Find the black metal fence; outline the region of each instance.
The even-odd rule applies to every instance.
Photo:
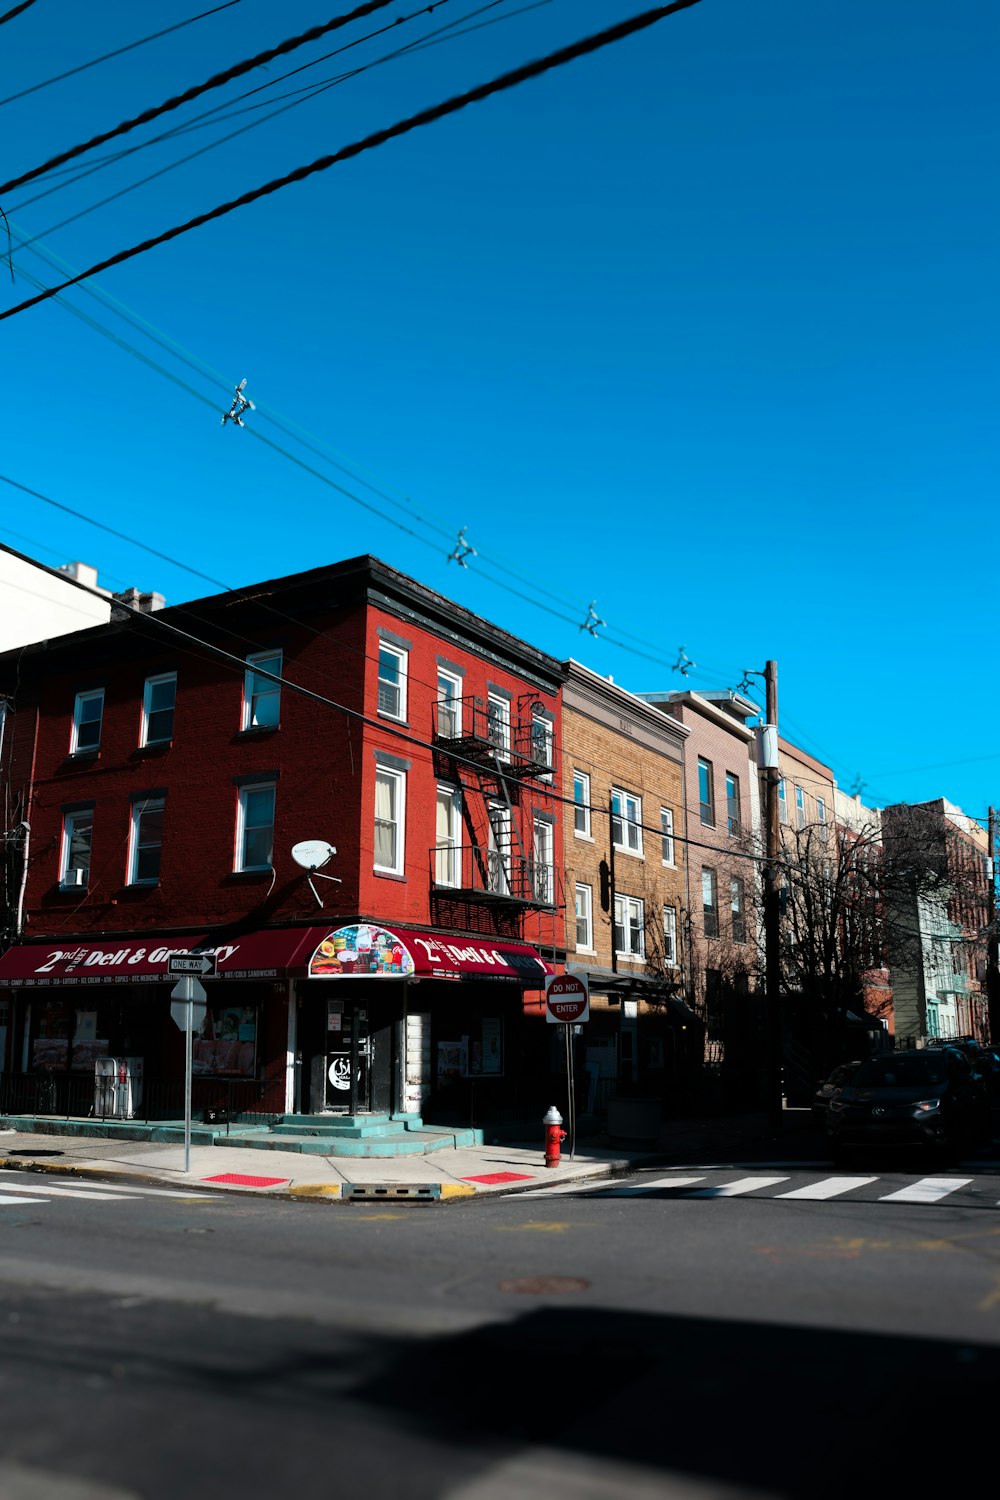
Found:
[[[63,1118],[93,1119],[111,1123],[118,1120],[151,1123],[184,1119],[184,1082],[123,1083],[90,1075],[52,1072],[35,1074],[0,1073],[0,1114]],[[192,1079],[192,1120],[222,1126],[269,1125],[284,1113],[284,1079],[266,1080],[203,1078]]]

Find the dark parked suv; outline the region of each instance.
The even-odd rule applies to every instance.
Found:
[[[904,1050],[877,1054],[861,1064],[836,1099],[831,1101],[827,1116],[827,1133],[834,1160],[850,1148],[868,1145],[940,1147],[951,1151],[990,1141],[991,1133],[989,1098],[984,1080],[959,1049],[943,1047],[923,1050]]]

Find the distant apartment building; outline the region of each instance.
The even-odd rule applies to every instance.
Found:
[[[988,898],[986,864],[988,837],[978,824],[945,798],[918,804],[896,804],[882,810],[883,838],[888,869],[886,934],[897,1046],[938,1038],[969,1036],[982,1040],[988,1037],[986,997],[983,980],[987,955]]]

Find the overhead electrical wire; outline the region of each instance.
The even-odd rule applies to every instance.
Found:
[[[180,107],[207,92],[223,86],[232,80],[352,22],[387,7],[395,0],[366,0],[352,10],[229,67],[205,80],[119,124],[57,154],[41,164],[0,185],[0,196],[101,145]],[[433,10],[433,2],[427,9]]]
[[[672,4],[652,9],[514,69],[408,117],[243,194],[189,220],[99,262],[66,281],[0,313],[0,322],[44,301],[75,284],[122,263],[287,187],[426,125],[632,35],[673,14],[699,4],[702,0],[672,0]],[[354,15],[383,4],[386,0],[371,0]],[[0,188],[0,194],[28,178],[23,176]]]
[[[410,21],[426,15],[429,8],[426,4],[293,69],[221,104],[213,106],[183,123],[99,159],[91,165],[67,167],[54,173],[63,178],[13,206],[12,212],[17,213],[51,195],[80,182],[92,175],[154,146],[241,116],[246,113],[268,108],[275,100],[262,100],[243,109],[234,108],[240,101],[276,87],[285,79],[353,49]],[[419,42],[411,42],[334,77],[317,81],[277,98],[277,102],[290,101],[283,107],[242,127],[247,131],[286,112],[290,108],[307,103],[328,89],[416,49]],[[432,46],[453,39],[447,32],[458,22],[449,22],[428,32],[418,45]],[[214,141],[206,150],[228,143],[242,132],[236,131]],[[155,173],[122,190],[115,197],[143,185],[162,173]],[[470,14],[474,16],[507,0],[490,0]],[[200,155],[203,151],[180,158],[164,171],[182,165]],[[42,238],[74,220],[70,219],[40,233]],[[88,213],[112,200],[108,198],[82,211]],[[452,0],[435,0],[435,9],[447,4]],[[497,20],[507,20],[521,12],[513,12]]]
[[[243,0],[224,0],[224,2],[198,14],[97,57],[5,97],[0,100],[1,107],[77,75],[103,63],[184,28],[243,2]]]
[[[12,20],[35,4],[37,0],[21,0],[21,2],[0,16],[0,25],[4,24]]]

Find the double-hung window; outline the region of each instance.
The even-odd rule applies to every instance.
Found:
[[[243,785],[239,789],[237,816],[236,858],[235,871],[262,871],[272,868],[274,833],[275,801],[275,783],[270,781]]]
[[[612,814],[612,840],[616,848],[628,851],[641,856],[643,852],[642,837],[642,814],[641,799],[619,788],[612,788],[611,798]]]
[[[165,801],[162,796],[145,796],[132,801],[127,880],[128,885],[156,884],[159,880],[160,873]]]
[[[87,888],[89,884],[94,820],[93,807],[64,812],[63,819],[59,879],[60,886],[64,888]]]
[[[140,742],[141,746],[169,743],[173,737],[177,679],[175,672],[147,678],[145,682]]]
[[[489,693],[487,701],[487,715],[489,739],[499,756],[509,760],[511,743],[511,708],[509,700],[495,693]]]
[[[507,896],[511,895],[511,820],[510,809],[500,804],[492,803],[488,805],[487,854],[485,876],[487,889],[500,895]]]
[[[715,826],[714,787],[714,772],[712,762],[700,756],[698,762],[698,776],[700,821],[707,826]]]
[[[614,940],[616,953],[622,957],[642,960],[645,956],[645,938],[644,905],[643,900],[633,897],[616,895],[614,909]]]
[[[716,873],[713,869],[706,867],[701,869],[704,933],[706,937],[717,937],[719,932],[717,888],[717,880]]]
[[[663,865],[674,866],[674,839],[673,835],[674,823],[672,810],[662,806],[660,810],[661,834],[661,858]]]
[[[100,745],[104,700],[104,689],[97,690],[77,694],[75,701],[70,750],[71,754],[83,754],[96,752]]]
[[[829,836],[829,826],[827,820],[827,812],[825,799],[821,796],[817,796],[816,801],[817,821],[820,827],[820,838],[823,843],[827,843]]]
[[[404,841],[406,776],[404,771],[379,764],[376,773],[374,839],[374,867],[376,871],[402,876],[404,872]]]
[[[551,722],[542,715],[533,714],[531,725],[531,756],[533,764],[541,769],[539,779],[550,782],[553,778],[553,727]]]
[[[244,684],[241,728],[245,730],[259,728],[274,728],[278,726],[280,713],[280,683],[273,681],[270,676],[263,676],[264,672],[278,676],[282,674],[282,651],[267,651],[248,656]]]
[[[591,783],[589,774],[574,769],[573,782],[574,816],[574,835],[587,838],[591,838],[591,816],[590,805]]]
[[[406,719],[407,652],[382,641],[379,646],[378,665],[378,692],[377,707],[380,715],[402,721]]]
[[[462,802],[460,789],[440,784],[437,789],[436,814],[435,881],[438,886],[457,887],[460,883],[461,839],[460,835]]]
[[[784,777],[780,777],[778,783],[779,821],[786,825],[789,821],[786,786]]]
[[[536,900],[551,904],[554,885],[554,872],[553,865],[554,843],[553,825],[547,819],[536,815],[533,820],[532,894]]]
[[[462,733],[461,710],[462,685],[460,679],[453,674],[439,668],[437,676],[437,718],[436,733],[441,739],[452,740],[460,738]]]
[[[727,815],[728,833],[733,836],[737,836],[742,832],[740,783],[737,775],[727,771],[726,779]]]
[[[743,878],[737,877],[732,877],[730,882],[731,898],[732,935],[734,943],[742,944],[746,942],[745,890]]]
[[[589,952],[593,952],[593,918],[592,914],[593,900],[593,892],[590,884],[578,883],[575,888],[576,944],[576,949]]]
[[[664,945],[663,950],[665,967],[677,967],[677,914],[674,907],[666,906],[663,910],[664,936]]]
[[[801,786],[795,785],[796,826],[798,830],[804,829],[806,824],[805,793]]]

